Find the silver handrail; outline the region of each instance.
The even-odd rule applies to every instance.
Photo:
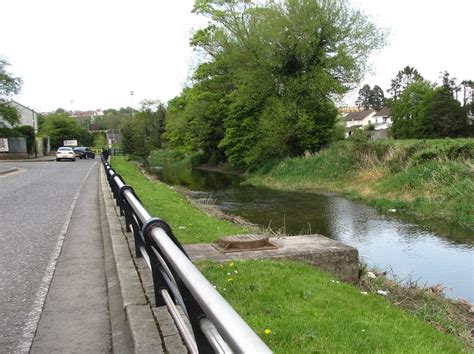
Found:
[[[196,301],[201,307],[211,324],[215,327],[232,351],[239,353],[273,353],[268,347],[238,314],[171,239],[167,233],[161,227],[155,227],[151,229],[151,238],[168,260],[170,264]],[[143,224],[152,218],[135,196],[133,192],[124,188],[123,196]],[[119,190],[126,186],[117,175],[112,178]],[[207,328],[205,336],[212,336],[213,331],[209,324],[204,321],[204,328]],[[115,173],[111,168],[106,170],[111,177]],[[222,340],[217,336],[213,341],[217,343]]]
[[[206,318],[202,318],[199,323],[202,331],[206,337],[214,351],[218,354],[225,354],[234,353],[231,349],[223,339],[217,330],[213,323]]]
[[[181,251],[162,229],[157,227],[152,229],[151,236],[162,252],[166,255],[173,268],[203,310],[233,351],[240,353],[271,353],[271,351],[266,345],[228,303],[212,285]]]
[[[187,327],[182,318],[171,297],[166,289],[162,289],[161,294],[169,311],[169,312],[173,319],[186,345],[191,354],[198,354],[199,352],[195,341],[193,336]]]

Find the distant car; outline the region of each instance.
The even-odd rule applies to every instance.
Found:
[[[86,147],[77,147],[73,149],[76,157],[82,159],[92,158],[95,159],[95,153],[88,148]]]
[[[70,147],[59,147],[56,152],[56,161],[59,161],[63,159],[68,159],[75,162],[76,156],[72,148]]]

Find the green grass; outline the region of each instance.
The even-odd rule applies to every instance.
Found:
[[[269,346],[275,353],[390,352],[465,352],[462,343],[451,336],[439,331],[420,319],[424,319],[449,332],[453,322],[446,322],[444,317],[427,306],[418,310],[417,317],[399,309],[383,297],[371,294],[363,295],[357,287],[341,282],[305,264],[294,262],[260,261],[252,260],[221,264],[202,262],[197,265],[206,276],[252,328]],[[111,165],[135,191],[151,215],[160,217],[169,222],[181,243],[211,242],[225,235],[242,233],[246,231],[237,225],[210,217],[192,205],[179,193],[168,186],[157,181],[149,181],[140,171],[136,165],[122,157],[114,156]]]
[[[254,185],[287,190],[318,191],[328,191],[341,193],[354,198],[363,200],[382,209],[395,209],[406,212],[424,220],[441,220],[456,224],[468,229],[474,229],[474,204],[471,199],[474,194],[474,139],[446,139],[429,141],[415,140],[398,141],[388,140],[371,142],[365,141],[343,141],[313,156],[288,159],[273,165],[269,168],[264,167],[250,175],[246,182]]]
[[[206,262],[198,264],[202,272],[275,353],[320,353],[349,352],[372,353],[377,352],[398,353],[402,352],[411,353],[467,352],[461,343],[451,336],[440,332],[416,317],[398,309],[382,296],[370,294],[364,295],[354,286],[340,282],[308,265],[294,262],[260,261],[252,260],[221,264]],[[271,330],[269,334],[264,333],[266,329]]]
[[[174,233],[180,242],[184,244],[193,243],[203,243],[213,242],[224,236],[245,233],[245,229],[238,225],[214,218],[209,216],[187,201],[185,197],[170,187],[158,181],[150,181],[142,174],[136,165],[126,160],[126,158],[121,156],[114,156],[111,161],[111,165],[114,170],[121,175],[127,185],[131,185],[147,210],[150,215],[163,219],[170,225]]]

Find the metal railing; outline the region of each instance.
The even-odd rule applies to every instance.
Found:
[[[121,215],[125,217],[127,231],[133,233],[135,242],[135,254],[137,258],[143,257],[151,270],[154,288],[156,306],[166,305],[190,353],[272,353],[268,347],[227,302],[213,286],[193,264],[167,223],[159,218],[150,216],[136,195],[132,187],[126,185],[122,178],[112,168],[107,159],[102,156],[102,160],[107,178]],[[189,331],[179,311],[179,305],[191,324],[192,331]]]

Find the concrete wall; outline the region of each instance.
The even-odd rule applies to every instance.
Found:
[[[8,138],[9,150],[10,153],[27,153],[27,147],[26,138],[20,137],[16,137],[12,138]]]
[[[26,138],[21,137],[18,137],[14,138],[8,138],[8,143],[9,151],[0,153],[0,160],[17,159],[24,159],[29,157],[27,151]]]

